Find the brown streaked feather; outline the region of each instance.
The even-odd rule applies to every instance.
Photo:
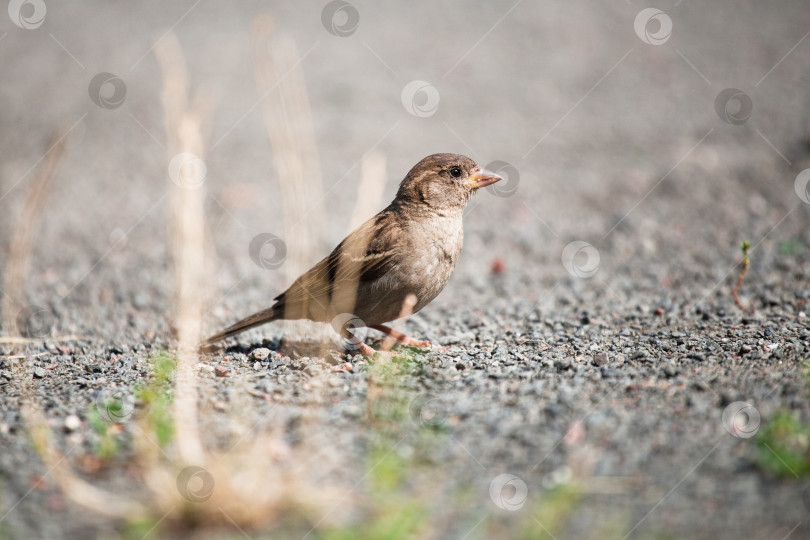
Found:
[[[330,254],[297,279],[287,290],[276,297],[272,307],[244,318],[204,341],[205,346],[271,321],[282,319],[308,318],[326,322],[338,313],[351,311],[353,306],[334,306],[334,291],[349,284],[350,279],[356,283],[374,280],[389,271],[394,264],[399,230],[394,216],[386,209],[354,231],[335,248]],[[370,235],[370,240],[363,251],[363,245]],[[369,234],[378,227],[376,237]]]
[[[283,312],[278,310],[276,304],[274,306],[262,311],[253,314],[237,322],[220,332],[210,337],[203,342],[203,345],[209,345],[221,340],[238,334],[262,324],[280,319]]]
[[[326,257],[301,276],[284,292],[276,297],[274,307],[283,311],[286,318],[308,318],[314,320],[329,321],[335,314],[352,311],[356,289],[359,283],[373,281],[388,272],[394,265],[399,252],[398,241],[401,230],[394,213],[387,208],[352,232]],[[335,291],[340,291],[342,298],[336,298]]]

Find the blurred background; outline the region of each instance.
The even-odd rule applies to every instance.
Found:
[[[171,29],[183,47],[193,85],[215,95],[208,141],[206,213],[217,257],[220,286],[226,291],[242,280],[224,301],[263,306],[268,298],[253,293],[260,287],[270,295],[290,281],[285,271],[262,272],[248,256],[249,241],[261,232],[283,236],[282,199],[255,81],[250,27],[257,16],[268,13],[276,23],[272,34],[294,40],[309,94],[325,198],[311,203],[316,209],[302,221],[312,227],[318,249],[304,258],[314,263],[346,234],[358,194],[361,161],[370,151],[385,154],[387,179],[379,205],[363,210],[368,218],[393,196],[400,178],[423,156],[437,152],[463,152],[483,165],[499,160],[514,166],[518,196],[478,195],[468,217],[468,243],[459,270],[473,274],[489,262],[475,244],[496,246],[538,293],[567,274],[559,263],[562,246],[579,239],[599,247],[603,280],[612,269],[642,255],[676,265],[691,253],[674,256],[685,236],[690,249],[731,256],[740,237],[759,238],[799,201],[791,186],[806,157],[808,133],[807,73],[804,34],[810,16],[802,2],[780,2],[777,10],[739,1],[698,6],[664,3],[666,27],[652,13],[635,22],[643,6],[628,2],[601,3],[575,2],[552,7],[523,2],[473,7],[455,2],[399,8],[384,3],[358,4],[335,12],[335,28],[324,27],[322,5],[246,2],[231,10],[204,1],[129,5],[113,2],[48,6],[40,27],[28,30],[2,20],[4,67],[2,228],[11,231],[31,168],[41,158],[55,129],[70,130],[69,149],[53,189],[52,201],[37,236],[35,263],[48,279],[37,280],[43,301],[74,288],[66,302],[79,307],[106,286],[148,305],[165,301],[165,218],[160,197],[165,194],[167,156],[159,70],[153,48]],[[89,91],[116,93],[113,83],[92,90],[89,83],[101,72],[118,77],[123,98],[105,107],[94,104]],[[726,88],[737,88],[749,109],[734,123],[718,116],[718,108],[733,115],[742,105],[732,96],[715,103]],[[402,102],[428,107],[415,116]],[[427,83],[429,92],[408,86],[413,80]],[[21,7],[31,17],[36,2]]]
[[[756,290],[742,299],[761,308],[806,300],[810,235],[810,174],[801,175],[810,165],[810,5],[801,1],[638,2],[634,0],[545,3],[528,0],[489,2],[242,2],[226,5],[206,0],[161,2],[12,0],[0,20],[0,231],[0,253],[8,253],[31,180],[60,136],[67,144],[36,226],[23,298],[48,312],[53,335],[87,335],[92,347],[147,356],[137,345],[149,341],[167,344],[174,287],[168,214],[172,146],[167,142],[162,72],[154,50],[176,37],[185,57],[193,100],[202,95],[207,276],[204,333],[262,308],[306,266],[319,260],[358,223],[384,207],[411,166],[435,152],[459,152],[502,171],[507,181],[476,195],[465,216],[466,244],[455,275],[443,294],[413,321],[413,330],[437,342],[451,334],[466,355],[465,333],[485,319],[492,342],[541,330],[543,316],[603,319],[602,336],[620,333],[619,322],[663,310],[665,327],[715,309],[735,310],[730,292],[739,273],[740,241],[753,244],[748,280]],[[762,535],[784,534],[808,515],[797,508],[783,524],[752,515],[760,486],[752,480],[732,496],[712,495],[729,524],[737,514],[749,516]],[[297,191],[278,176],[282,150],[270,140],[288,124],[295,133],[314,137],[314,152],[305,153],[306,186]],[[550,450],[570,426],[568,417],[554,434],[517,444],[528,462]],[[281,238],[284,255],[274,250],[264,268],[250,242],[262,234]],[[649,534],[677,525],[685,536],[722,529],[718,523],[690,529],[687,509]],[[626,507],[633,523],[657,500],[648,494]],[[262,79],[261,51],[283,51],[267,78]],[[501,430],[509,422],[481,414],[474,430]],[[662,494],[700,457],[689,454]],[[285,188],[302,197],[285,216]],[[801,387],[796,348],[788,377]],[[476,521],[457,528],[430,530],[463,535]],[[54,404],[66,385],[51,379]],[[3,424],[13,435],[20,418],[12,415]],[[23,457],[3,469],[35,467]],[[651,429],[660,416],[638,410]],[[363,185],[363,166],[370,167],[373,182]],[[282,332],[274,326],[254,336],[277,336]],[[284,98],[279,89],[303,76]],[[306,116],[267,113],[273,107]],[[717,320],[716,341],[728,326]],[[475,535],[512,530],[480,528]],[[721,364],[710,378],[729,375]],[[688,433],[667,442],[692,442]],[[797,486],[783,496],[799,500]],[[289,104],[291,94],[305,104]]]

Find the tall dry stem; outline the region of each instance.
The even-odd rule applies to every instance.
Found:
[[[67,140],[66,134],[59,137],[55,136],[33,178],[30,183],[29,189],[14,231],[11,238],[10,247],[4,272],[2,304],[3,326],[10,337],[20,337],[20,331],[17,327],[17,315],[25,305],[25,284],[29,271],[31,250],[34,239],[34,231],[50,190],[52,182],[59,164],[63,156]]]
[[[179,42],[173,32],[169,34],[154,47],[163,75],[164,83],[163,87],[169,168],[170,212],[170,232],[172,253],[175,269],[175,287],[174,326],[178,340],[175,401],[174,409],[177,443],[182,460],[186,463],[203,466],[205,457],[199,434],[197,412],[197,383],[195,369],[198,359],[197,351],[201,336],[201,322],[203,310],[205,227],[204,223],[205,179],[205,149],[201,111],[189,106],[189,84],[185,61]]]

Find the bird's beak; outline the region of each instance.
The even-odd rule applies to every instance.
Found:
[[[464,183],[468,187],[474,190],[490,185],[502,180],[502,177],[488,170],[479,168],[472,173]]]

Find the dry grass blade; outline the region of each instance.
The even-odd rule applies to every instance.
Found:
[[[387,180],[386,169],[386,157],[384,153],[377,151],[372,151],[363,155],[361,162],[361,170],[360,183],[357,190],[356,202],[351,218],[348,232],[350,232],[367,220],[380,206]]]
[[[196,369],[204,299],[204,255],[205,225],[203,207],[205,192],[202,183],[189,187],[173,179],[171,204],[172,246],[176,270],[176,293],[174,318],[178,341],[175,393],[173,412],[176,444],[180,459],[166,464],[161,458],[168,457],[144,436],[135,441],[147,484],[151,487],[158,512],[170,514],[168,520],[187,528],[189,515],[198,525],[252,527],[265,523],[279,513],[302,500],[296,485],[304,473],[298,463],[285,463],[283,467],[270,458],[268,450],[278,443],[277,437],[262,434],[251,437],[225,452],[205,451],[200,440],[198,411],[199,405]],[[155,48],[165,79],[164,87],[170,160],[175,153],[192,154],[200,160],[204,155],[203,115],[199,105],[189,106],[187,100],[189,86],[182,53],[175,37],[171,34]],[[186,481],[185,491],[193,492],[187,473],[190,467],[209,480],[207,498],[198,499],[180,491],[181,483]],[[253,434],[245,427],[245,436]]]
[[[316,250],[321,229],[322,204],[316,202],[322,199],[322,178],[310,104],[305,79],[300,65],[301,57],[294,42],[290,38],[280,37],[270,40],[273,23],[269,15],[257,19],[253,27],[254,71],[259,95],[264,96],[260,104],[272,148],[275,167],[282,194],[286,241],[290,250],[286,265],[288,277],[292,280],[305,270],[311,256]]]
[[[38,357],[43,356],[50,353],[44,352],[42,353],[38,353],[30,355],[21,354],[17,355],[0,355],[0,359],[10,359],[12,360],[17,359],[21,359],[25,358],[29,356],[34,357]]]
[[[11,336],[6,336],[4,337],[0,337],[0,344],[18,344],[37,343],[43,341],[43,339],[36,339]],[[54,337],[48,337],[46,341],[53,342],[64,342],[88,340],[88,336],[72,335],[66,335],[68,336]]]
[[[268,17],[261,17],[254,24],[254,70],[265,123],[273,151],[275,166],[282,194],[286,241],[289,251],[286,267],[289,282],[295,279],[313,262],[312,256],[319,244],[322,210],[322,181],[311,111],[306,84],[300,64],[302,60],[292,40],[282,37],[271,39],[273,21]],[[352,221],[352,229],[368,217],[367,213],[378,206],[385,186],[385,156],[378,153],[371,153],[363,157],[361,180]],[[352,276],[350,269],[344,269],[343,286],[335,297],[329,299],[328,310],[335,315],[351,314],[354,310],[357,276]],[[351,251],[364,252],[369,239],[360,239],[355,246],[348,246]],[[302,349],[289,332],[284,345]],[[325,332],[318,341],[322,343],[319,353],[323,355],[329,338]],[[291,309],[306,312],[306,306],[287,306]],[[350,286],[353,279],[356,286]]]
[[[264,121],[271,144],[275,168],[282,196],[285,231],[285,241],[288,251],[285,269],[289,282],[296,278],[313,262],[312,257],[318,250],[322,227],[322,179],[319,159],[306,83],[300,66],[302,59],[293,40],[285,37],[272,38],[273,21],[270,16],[258,17],[253,26],[254,72]],[[302,348],[301,335],[297,332],[302,326],[291,324],[286,336],[284,348]],[[312,325],[305,325],[309,334],[313,329]],[[317,341],[323,341],[327,335],[323,333]]]
[[[63,156],[67,140],[65,136],[54,136],[50,148],[32,180],[12,237],[3,280],[3,289],[5,293],[2,303],[3,325],[11,338],[18,337],[20,333],[16,323],[16,315],[25,304],[25,284],[29,269],[34,230],[50,190],[52,182],[59,164]]]
[[[30,264],[30,257],[34,230],[46,200],[59,163],[63,156],[68,137],[60,136],[52,145],[32,182],[11,241],[11,246],[4,279],[4,287],[7,292],[2,304],[4,324],[10,335],[1,339],[0,343],[19,345],[40,341],[17,336],[18,331],[14,317],[24,303],[24,290]],[[75,475],[63,455],[54,444],[47,419],[33,399],[33,390],[18,374],[14,381],[22,395],[21,414],[38,452],[51,476],[69,498],[79,504],[108,516],[119,517],[144,515],[144,507],[131,500],[96,488]],[[59,341],[73,341],[80,336],[65,336]],[[13,355],[6,358],[18,358],[26,355]]]
[[[170,163],[179,161],[179,165],[173,173],[170,165],[170,232],[175,274],[175,298],[174,325],[178,339],[176,395],[174,405],[178,449],[184,462],[202,466],[206,461],[198,430],[197,405],[197,383],[194,368],[198,360],[197,350],[201,335],[201,319],[203,311],[204,269],[204,208],[205,192],[203,170],[184,171],[183,167],[201,167],[204,153],[201,113],[190,108],[188,101],[189,85],[185,62],[179,42],[174,34],[170,33],[154,48],[164,77],[163,95],[165,104],[166,129]]]

